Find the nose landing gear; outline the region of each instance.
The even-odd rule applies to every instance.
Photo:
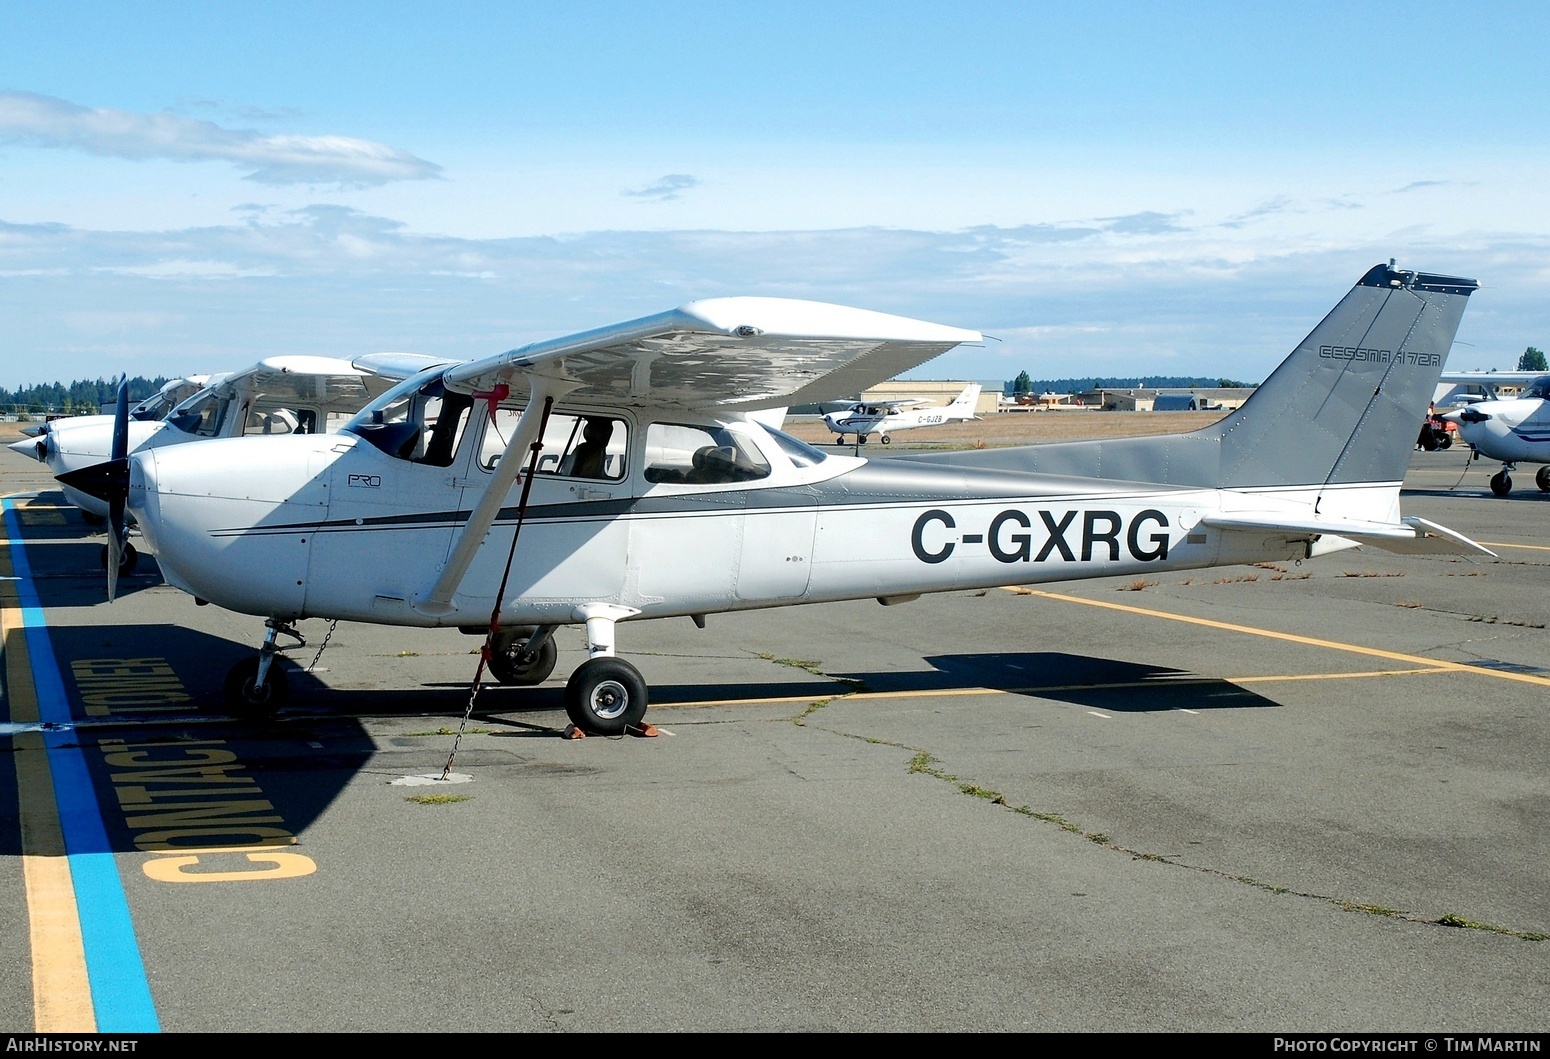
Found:
[[[288,681],[283,669],[275,664],[281,651],[305,646],[306,641],[290,622],[272,618],[266,621],[266,635],[258,656],[240,661],[229,670],[223,685],[225,701],[235,716],[246,718],[261,718],[275,714],[288,698]],[[276,642],[281,634],[296,640],[294,644],[282,647]]]

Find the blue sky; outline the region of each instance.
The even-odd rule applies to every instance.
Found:
[[[839,302],[979,329],[997,340],[946,355],[912,374],[936,378],[1202,375],[1261,380],[1367,268],[1379,261],[1480,279],[1449,367],[1513,367],[1524,346],[1550,347],[1550,83],[1544,51],[1550,8],[1536,4],[1139,4],[713,3],[11,3],[0,14],[0,387],[84,377],[228,370],[278,352],[341,355],[395,349],[469,358],[723,294],[781,295]]]

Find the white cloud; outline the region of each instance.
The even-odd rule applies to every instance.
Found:
[[[266,184],[338,184],[358,187],[379,185],[395,181],[438,178],[442,167],[387,145],[352,137],[264,134],[166,113],[142,114],[110,108],[90,108],[57,98],[26,92],[0,92],[0,141],[42,148],[78,150],[92,154],[135,160],[159,158],[180,161],[226,161],[248,170],[244,179]]]
[[[700,185],[701,181],[692,175],[684,174],[667,174],[644,188],[623,191],[622,195],[658,201],[674,201],[681,199],[681,192]]]

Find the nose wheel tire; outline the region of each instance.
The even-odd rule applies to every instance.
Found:
[[[566,685],[564,700],[567,713],[573,723],[585,733],[597,735],[621,735],[640,724],[648,706],[646,684],[637,670],[630,664],[616,657],[600,656],[587,659],[575,670]]]
[[[255,685],[259,661],[258,657],[250,657],[239,662],[230,669],[225,679],[223,687],[225,702],[235,716],[247,718],[257,718],[271,716],[278,711],[288,697],[288,681],[278,661],[270,665],[265,684],[261,687]]]
[[[1512,480],[1506,471],[1500,471],[1489,480],[1490,489],[1496,497],[1506,497],[1512,489]]]
[[[138,554],[133,545],[125,543],[121,553],[119,565],[119,577],[127,576],[132,573],[137,564]],[[100,562],[103,569],[107,569],[109,561],[109,547],[103,544],[100,555]]]
[[[498,630],[489,659],[490,672],[503,685],[528,686],[542,683],[552,672],[557,660],[557,647],[552,636],[546,638],[535,653],[529,655],[525,653],[526,644],[536,631],[532,626]]]

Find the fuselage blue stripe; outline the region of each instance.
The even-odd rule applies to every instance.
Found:
[[[72,721],[69,702],[52,648],[41,603],[34,587],[13,499],[5,498],[2,506],[41,721],[67,726],[62,730],[44,732],[58,812],[70,865],[98,1033],[157,1032],[160,1028],[123,887],[96,798],[84,753],[69,726]]]

